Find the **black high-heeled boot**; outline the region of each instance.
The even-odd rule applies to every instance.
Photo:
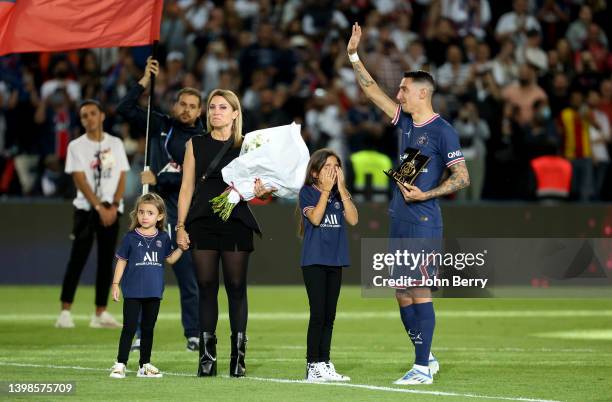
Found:
[[[217,372],[216,349],[217,338],[214,333],[206,332],[201,332],[200,335],[199,356],[198,371],[197,375],[200,377],[211,376],[216,376]]]
[[[245,359],[247,338],[245,332],[238,332],[231,335],[231,345],[230,368],[230,376],[235,377],[241,377],[245,376],[246,372]]]

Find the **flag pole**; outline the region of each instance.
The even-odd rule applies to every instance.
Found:
[[[150,171],[149,159],[150,151],[150,146],[149,135],[151,124],[152,117],[151,112],[153,101],[155,85],[155,75],[151,72],[150,83],[150,88],[147,107],[147,118],[145,136],[145,146],[144,171]],[[157,56],[158,40],[155,40],[152,45],[152,58],[156,60]],[[149,184],[144,184],[142,190],[142,195],[149,193]]]

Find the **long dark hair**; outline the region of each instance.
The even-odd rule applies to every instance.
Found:
[[[316,184],[317,180],[314,175],[315,174],[319,175],[326,162],[328,157],[332,156],[336,158],[341,169],[342,167],[342,161],[338,154],[329,148],[324,148],[316,151],[312,154],[306,169],[306,176],[304,182],[304,186]],[[298,236],[303,239],[304,230],[303,213],[298,202],[296,208],[296,215],[298,218]],[[337,188],[337,184],[335,184],[333,190]]]

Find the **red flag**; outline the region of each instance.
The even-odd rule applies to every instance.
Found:
[[[163,0],[0,0],[0,56],[9,53],[40,51],[56,51],[85,48],[147,45],[159,39]]]

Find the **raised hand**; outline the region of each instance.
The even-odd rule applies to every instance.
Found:
[[[338,166],[338,167],[335,168],[336,172],[337,182],[339,188],[345,189],[346,187],[345,177],[343,172],[342,168]]]
[[[336,170],[328,168],[323,168],[320,174],[319,181],[323,191],[331,192],[333,187],[336,182],[337,176]]]
[[[150,82],[152,73],[156,77],[159,73],[159,62],[150,56],[147,59],[147,63],[145,69],[144,76],[140,79],[139,84],[145,88],[147,88]]]
[[[361,37],[361,28],[357,22],[355,22],[352,27],[352,34],[349,40],[347,47],[347,52],[349,55],[357,52],[358,47]]]

